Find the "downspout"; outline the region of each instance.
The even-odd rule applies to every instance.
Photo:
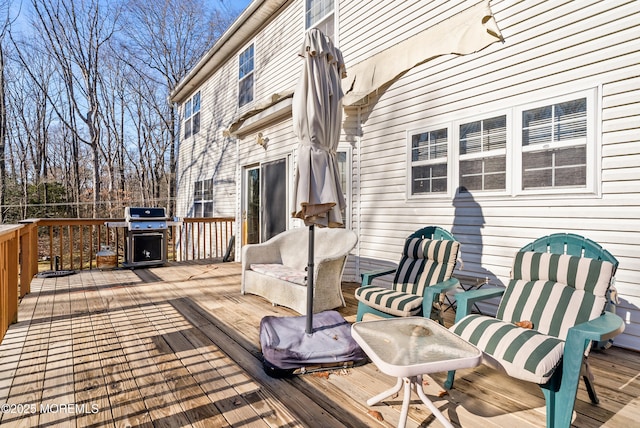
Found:
[[[357,154],[356,169],[356,190],[357,188],[356,196],[357,200],[356,217],[356,231],[358,238],[356,249],[356,260],[355,264],[356,282],[361,276],[360,267],[361,245],[360,236],[361,238],[361,144],[362,134],[361,113],[362,107],[358,105],[356,138],[356,150]]]
[[[235,208],[236,215],[235,224],[236,222],[235,231],[235,261],[241,261],[242,248],[242,236],[243,232],[242,225],[243,227],[242,216],[243,193],[242,180],[242,171],[240,165],[239,151],[240,139],[241,138],[229,136],[223,138],[234,138],[235,140],[236,175],[236,210]]]

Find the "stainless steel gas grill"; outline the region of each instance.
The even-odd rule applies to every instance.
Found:
[[[125,258],[124,267],[132,267],[162,265],[166,263],[167,259],[167,239],[168,221],[165,208],[155,207],[127,207],[125,210],[125,221],[127,229]]]

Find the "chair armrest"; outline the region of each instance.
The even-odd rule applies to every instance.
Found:
[[[567,341],[574,337],[581,341],[598,341],[607,340],[616,336],[623,332],[625,327],[624,322],[618,315],[609,312],[605,312],[604,314],[590,321],[576,325],[568,330]]]
[[[362,277],[362,281],[361,286],[371,285],[371,283],[375,278],[393,273],[396,271],[396,268],[392,268],[390,269],[382,270],[362,273],[361,275]]]
[[[564,348],[562,375],[562,386],[566,383],[576,385],[578,381],[580,374],[585,352],[592,341],[608,340],[624,331],[624,323],[622,319],[615,314],[606,311],[604,314],[590,321],[576,325],[568,330],[567,337]]]
[[[268,243],[262,243],[258,244],[253,244],[245,245],[242,249],[242,271],[249,269],[249,265],[255,263],[281,263],[282,261],[280,253],[279,246]]]
[[[475,303],[493,298],[503,296],[505,289],[503,288],[484,288],[482,289],[475,289],[456,294],[457,305],[455,323],[459,321],[470,313],[472,308]]]
[[[460,285],[458,278],[451,277],[451,278],[436,284],[425,287],[423,297],[423,313],[426,313],[426,310],[431,308],[432,303],[437,300],[441,293],[445,293],[456,288]]]
[[[424,289],[426,290],[432,290],[434,295],[442,293],[447,292],[456,288],[460,285],[457,278],[452,277],[448,279],[439,283],[430,286]]]

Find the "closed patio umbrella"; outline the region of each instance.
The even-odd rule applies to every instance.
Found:
[[[293,96],[292,112],[294,133],[299,140],[296,175],[293,195],[294,217],[302,219],[309,228],[309,256],[307,294],[308,292],[306,333],[310,334],[312,330],[313,307],[314,229],[315,225],[327,227],[338,227],[343,225],[341,210],[346,206],[340,184],[336,154],[341,129],[342,115],[341,99],[343,95],[340,80],[346,74],[341,52],[333,45],[331,40],[318,29],[313,28],[306,33],[304,42],[299,55],[304,59],[304,66]]]
[[[315,332],[313,316],[314,269],[314,229],[316,225],[327,227],[337,227],[342,225],[341,211],[345,204],[338,173],[336,151],[339,140],[342,119],[341,104],[342,93],[340,80],[345,72],[341,53],[319,29],[311,29],[306,34],[300,54],[304,59],[304,66],[293,97],[292,114],[294,132],[299,139],[296,178],[293,193],[293,217],[301,218],[309,228],[309,242],[307,274],[307,304],[306,317],[264,317],[261,322],[260,335],[265,371],[272,376],[286,375],[312,367],[330,367],[337,368],[341,365],[357,364],[366,361],[366,355],[351,336],[349,323],[336,311],[327,311],[317,314]]]

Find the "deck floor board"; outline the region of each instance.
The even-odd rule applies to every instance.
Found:
[[[8,427],[289,427],[395,427],[399,418],[402,397],[392,397],[373,407],[366,406],[367,399],[393,385],[395,380],[383,374],[371,363],[358,367],[283,379],[270,378],[262,368],[259,334],[260,319],[265,316],[297,316],[289,309],[274,306],[258,296],[240,294],[240,264],[200,262],[137,270],[85,271],[66,277],[33,279],[31,292],[20,301],[18,323],[11,325],[0,347],[0,425]],[[538,387],[503,376],[485,367],[458,371],[454,389],[440,398],[445,372],[425,376],[425,392],[456,427],[544,427],[545,421],[544,399]],[[640,417],[640,353],[615,347],[603,352],[593,352],[589,358],[601,404],[592,406],[583,384],[579,388],[573,427],[631,427]],[[438,427],[442,426],[414,394],[410,408],[407,427]],[[342,283],[347,307],[337,309],[349,322],[355,321],[356,304],[352,294],[357,284]],[[447,311],[446,321],[451,323],[454,311]],[[384,420],[374,419],[374,411]]]

